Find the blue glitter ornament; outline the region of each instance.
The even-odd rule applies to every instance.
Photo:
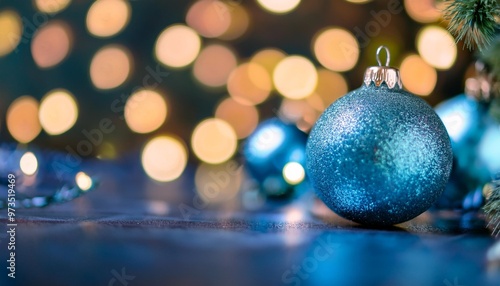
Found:
[[[305,179],[305,148],[307,140],[307,135],[298,129],[295,125],[286,123],[277,118],[273,118],[260,123],[256,129],[248,138],[243,148],[246,169],[250,174],[259,184],[262,191],[269,196],[284,196],[293,194],[293,186],[298,185]]]
[[[450,180],[443,195],[439,200],[436,206],[439,208],[461,208],[464,199],[468,192],[472,191],[483,185],[491,180],[490,174],[478,155],[478,145],[484,133],[486,127],[488,114],[488,107],[486,104],[479,102],[472,97],[463,94],[454,97],[441,103],[434,108],[436,112],[443,122],[450,137],[454,156],[454,163]]]
[[[386,66],[371,67],[367,69],[362,87],[347,94],[328,107],[313,127],[307,143],[307,172],[310,180],[320,199],[338,215],[362,224],[380,226],[396,224],[412,219],[426,210],[438,199],[444,189],[452,168],[452,151],[450,141],[444,125],[431,107],[423,100],[403,90],[398,69],[388,67],[390,54],[385,47],[380,47],[376,54],[380,66],[379,55],[381,48],[385,48],[387,52],[387,61]]]

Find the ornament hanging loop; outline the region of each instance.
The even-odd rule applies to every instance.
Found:
[[[383,46],[379,46],[376,52],[376,58],[379,66],[382,66],[380,58],[380,54],[383,48],[385,51],[387,56],[385,66],[389,66],[390,62],[390,53],[388,48],[386,47],[388,46],[381,45]]]
[[[398,89],[402,88],[402,83],[399,70],[395,68],[389,66],[390,62],[390,54],[389,49],[383,45],[377,48],[376,55],[376,59],[379,65],[370,67],[365,71],[364,80],[364,85],[368,87],[373,83],[376,87],[380,87],[384,82],[389,89]],[[386,53],[386,62],[383,67],[380,59],[380,55],[383,48]]]

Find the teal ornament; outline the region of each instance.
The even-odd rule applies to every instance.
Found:
[[[461,94],[445,101],[435,107],[436,112],[443,122],[446,128],[450,138],[452,146],[454,158],[454,163],[451,177],[442,198],[440,198],[436,206],[439,208],[462,208],[462,202],[467,194],[482,186],[491,180],[491,175],[482,159],[478,154],[478,146],[484,134],[489,121],[488,108],[487,104],[477,101],[472,97],[465,94]]]
[[[427,210],[442,194],[451,171],[453,157],[450,141],[444,125],[432,108],[423,100],[403,90],[398,69],[389,67],[389,52],[385,46],[377,49],[378,66],[367,69],[362,87],[347,94],[330,105],[320,117],[311,131],[306,148],[307,162],[307,174],[319,198],[330,208],[339,215],[345,218],[362,224],[376,226],[387,226],[410,220]],[[379,55],[383,47],[387,52],[387,66],[381,66]]]
[[[260,188],[267,196],[274,197],[292,196],[297,195],[296,189],[305,179],[305,148],[307,140],[307,135],[298,129],[295,125],[284,122],[276,117],[262,122],[256,129],[247,139],[243,147],[243,154],[245,162],[245,168],[251,176],[258,184]]]

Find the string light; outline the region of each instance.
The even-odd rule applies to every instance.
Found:
[[[214,38],[222,35],[227,32],[230,26],[232,18],[232,14],[229,7],[224,2],[216,0],[201,0],[194,3],[190,8],[187,14],[186,19],[187,24],[195,30],[202,36],[209,38]]]
[[[401,76],[403,83],[404,87],[414,94],[425,96],[429,95],[435,87],[437,80],[437,73],[435,69],[424,61],[420,56],[416,55],[408,55],[403,61],[400,68],[401,72]]]
[[[191,145],[195,154],[201,161],[212,164],[217,164],[222,163],[230,159],[235,152],[237,147],[237,137],[233,128],[224,120],[216,118],[211,118],[203,121],[197,125],[193,132],[191,139]]]
[[[21,143],[28,143],[38,136],[41,131],[41,127],[38,116],[39,110],[39,105],[37,100],[29,96],[23,96],[16,99],[8,108],[6,118],[6,125],[12,137]]]
[[[155,91],[151,90],[140,90],[131,95],[127,100],[125,107],[124,114],[127,125],[131,130],[137,133],[149,133],[156,130],[165,122],[167,115],[167,104],[162,95]]]
[[[27,152],[21,157],[20,162],[20,168],[22,172],[26,175],[30,176],[35,174],[38,169],[38,161],[35,155],[31,152]]]
[[[40,28],[34,36],[33,40],[31,43],[31,53],[36,64],[41,68],[47,68],[55,66],[64,60],[70,52],[72,39],[71,33],[66,23],[59,21],[54,21]]]
[[[126,1],[120,0],[100,0],[93,3],[88,12],[86,19],[87,30],[93,35],[99,37],[110,37],[115,35],[122,31],[128,23],[130,18],[131,12],[130,4]]]
[[[98,50],[92,59],[90,66],[90,78],[95,87],[99,89],[112,89],[120,86],[127,80],[130,75],[132,67],[132,58],[129,51],[125,47],[116,45],[109,45]]]
[[[457,49],[455,41],[453,37],[446,29],[436,26],[431,25],[423,28],[419,33],[417,37],[417,48],[420,55],[429,65],[441,70],[448,70],[454,63],[457,56]]]
[[[195,78],[203,84],[210,87],[220,87],[225,85],[231,72],[236,68],[237,60],[232,50],[222,45],[214,44],[204,48],[199,55],[194,64],[193,71]]]
[[[78,172],[75,177],[75,181],[78,187],[83,191],[87,191],[92,188],[93,182],[92,180],[86,173],[82,172]]]
[[[201,47],[201,40],[198,35],[193,29],[183,25],[174,25],[167,28],[159,35],[155,45],[155,54],[157,59],[163,64],[170,67],[177,68],[185,67],[193,62],[199,54]]]
[[[180,177],[184,170],[187,164],[187,152],[183,143],[179,140],[170,136],[160,136],[153,139],[147,143],[142,152],[141,161],[144,170],[149,177],[157,181],[164,182],[172,181]]]
[[[78,108],[75,100],[72,94],[65,90],[61,89],[57,89],[49,92],[42,98],[39,110],[39,119],[42,127],[49,135],[58,135],[63,133],[70,129],[76,122],[78,115]]]
[[[254,106],[244,105],[231,98],[227,98],[220,103],[216,108],[215,117],[224,120],[230,124],[234,129],[237,135],[238,139],[245,138],[251,134],[257,126],[259,119],[258,109]]]
[[[21,39],[23,29],[21,19],[18,13],[14,11],[10,10],[5,10],[0,12],[0,57],[8,54],[12,52],[18,45]]]
[[[250,62],[251,63],[245,63],[237,67],[229,76],[227,86],[228,91],[231,97],[238,102],[245,105],[255,105],[261,103],[267,99],[270,94],[272,87],[271,78],[264,68],[258,64]]]
[[[328,28],[319,32],[315,37],[313,41],[313,48],[315,56],[322,65],[330,70],[342,72],[343,71],[347,71],[353,68],[357,63],[359,56],[359,46],[355,37],[347,30],[340,28]]]
[[[258,3],[265,9],[270,12],[278,14],[282,14],[287,13],[291,11],[297,7],[300,3],[302,1],[298,0],[257,0]]]
[[[273,77],[273,81],[276,88],[283,96],[292,99],[301,99],[310,95],[314,90],[316,88],[318,77],[316,69],[312,63],[307,58],[300,56],[289,56],[279,62],[274,71]]]

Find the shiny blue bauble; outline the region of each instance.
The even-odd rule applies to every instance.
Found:
[[[445,101],[436,106],[435,110],[444,123],[451,140],[454,157],[454,164],[451,177],[442,198],[440,198],[437,204],[437,208],[462,208],[462,202],[467,194],[483,186],[491,180],[495,173],[500,171],[500,125],[489,115],[487,104],[476,101],[475,99],[464,94],[462,94]]]
[[[305,172],[305,148],[307,140],[307,135],[298,129],[295,125],[284,122],[277,118],[272,118],[260,123],[256,129],[247,139],[243,147],[243,153],[246,169],[253,179],[258,183],[260,188],[267,196],[276,197],[294,195],[294,186],[298,185],[303,182],[305,178],[301,175],[301,171]],[[298,163],[291,167],[291,178],[285,178],[283,172],[285,166],[290,163]]]
[[[383,82],[378,88],[373,82],[368,86],[364,85],[340,98],[327,108],[316,123],[310,134],[307,145],[307,174],[318,196],[330,208],[340,216],[362,224],[377,226],[384,226],[396,224],[412,219],[428,209],[442,194],[449,176],[452,165],[452,151],[449,138],[444,125],[431,107],[423,100],[397,87],[391,89]]]

